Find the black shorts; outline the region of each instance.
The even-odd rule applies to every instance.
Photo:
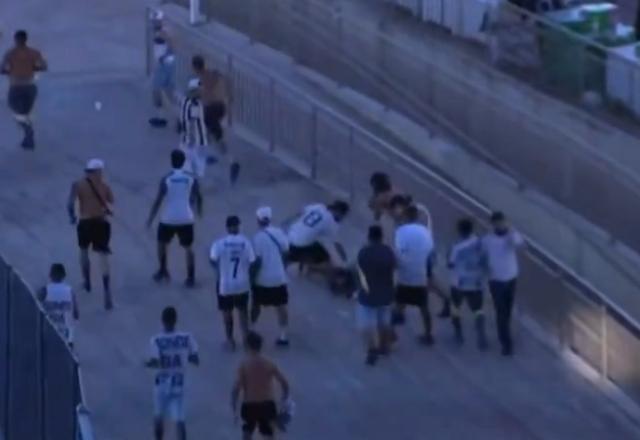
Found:
[[[181,246],[186,247],[190,247],[194,241],[194,224],[180,225],[170,225],[161,223],[158,225],[157,236],[158,242],[166,244],[170,243],[175,235],[177,235]]]
[[[10,86],[8,94],[8,101],[10,109],[17,115],[27,115],[31,113],[37,96],[37,86],[33,84],[28,84],[24,85],[16,85]]]
[[[247,293],[228,295],[222,295],[218,293],[217,297],[218,299],[218,310],[226,312],[231,311],[235,309],[242,311],[247,311],[249,302],[249,294]]]
[[[320,243],[316,242],[311,245],[303,247],[291,246],[289,252],[288,257],[289,261],[297,263],[320,264],[330,262],[331,259],[329,254],[325,248]]]
[[[264,401],[266,402],[252,403],[243,403],[241,407],[241,416],[244,423],[242,429],[244,433],[254,433],[257,427],[261,435],[269,437],[274,436],[274,427],[277,417],[277,407],[274,401]]]
[[[77,232],[78,246],[82,249],[87,249],[91,246],[94,251],[101,253],[110,253],[111,224],[103,218],[92,218],[90,219],[81,219],[77,226]]]
[[[416,306],[420,307],[426,304],[427,300],[427,291],[426,287],[407,286],[401,285],[396,286],[396,303],[401,305],[405,305]]]
[[[253,301],[255,305],[266,306],[282,306],[288,304],[288,289],[286,285],[275,287],[269,287],[253,286]]]
[[[455,288],[451,288],[451,299],[454,306],[459,309],[465,301],[473,312],[481,311],[483,307],[483,302],[484,296],[482,290],[460,290]]]
[[[212,133],[216,141],[220,141],[224,137],[224,132],[222,126],[222,120],[226,114],[226,105],[222,102],[214,102],[204,107],[204,118],[205,124],[209,132]]]

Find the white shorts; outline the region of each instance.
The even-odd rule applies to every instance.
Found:
[[[373,330],[382,327],[387,327],[391,325],[391,306],[381,306],[375,307],[365,306],[361,304],[357,304],[356,309],[356,318],[359,330]]]
[[[184,152],[186,157],[186,161],[183,169],[188,172],[195,174],[199,179],[204,177],[207,164],[206,159],[205,146],[198,145],[192,146],[186,146],[182,144],[180,146],[180,150]]]
[[[184,395],[182,394],[168,393],[158,387],[154,387],[154,417],[156,418],[169,419],[174,422],[185,422],[185,414]]]

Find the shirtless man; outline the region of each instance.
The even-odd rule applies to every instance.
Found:
[[[207,68],[203,57],[199,55],[195,55],[192,60],[192,66],[194,74],[201,80],[201,90],[200,94],[204,107],[204,119],[208,130],[217,144],[220,151],[223,155],[228,155],[228,150],[225,139],[222,121],[226,116],[231,117],[230,109],[232,102],[232,98],[231,89],[225,77],[217,70]],[[239,175],[240,169],[239,163],[229,153],[230,173],[230,181],[234,184]]]
[[[238,368],[237,377],[232,392],[231,401],[234,418],[238,416],[238,403],[242,394],[242,404],[240,410],[240,415],[243,421],[243,440],[251,440],[256,427],[264,439],[274,439],[274,426],[277,422],[278,412],[273,390],[273,382],[277,381],[281,387],[283,403],[289,399],[289,384],[277,366],[261,355],[263,341],[261,336],[254,332],[249,332],[246,339],[246,351],[247,355]]]
[[[85,176],[73,183],[68,199],[67,208],[71,224],[77,224],[77,238],[80,251],[80,259],[84,284],[84,288],[87,292],[91,291],[91,275],[89,251],[90,246],[100,256],[104,294],[104,308],[110,311],[113,307],[110,285],[110,276],[109,263],[111,228],[108,217],[112,215],[111,207],[115,201],[110,187],[103,179],[104,162],[99,159],[91,159],[85,166]],[[76,214],[76,201],[79,207],[80,219],[78,222]]]
[[[35,148],[34,133],[31,118],[31,114],[38,91],[35,82],[35,73],[47,70],[47,64],[40,52],[27,45],[28,35],[26,31],[20,30],[14,34],[15,46],[5,54],[0,67],[0,73],[9,76],[9,83],[8,102],[16,120],[25,133],[21,146],[25,149],[31,149]]]

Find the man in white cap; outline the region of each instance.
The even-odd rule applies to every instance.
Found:
[[[203,178],[206,166],[206,157],[205,148],[208,144],[207,135],[207,130],[204,118],[204,109],[200,96],[200,81],[197,77],[189,81],[187,93],[181,104],[180,113],[180,125],[179,123],[181,137],[180,148],[185,154],[187,159],[185,167],[185,170],[193,173],[199,178]]]
[[[91,274],[89,252],[90,246],[99,256],[101,265],[104,294],[104,305],[107,310],[112,309],[113,305],[111,293],[109,263],[111,228],[108,217],[112,215],[111,207],[114,202],[112,190],[103,179],[104,162],[99,159],[90,159],[85,167],[86,175],[72,184],[67,207],[71,223],[77,225],[77,237],[80,250],[80,259],[84,283],[84,288],[87,292],[91,291]],[[78,202],[79,214],[79,222],[76,213],[76,201]]]
[[[256,212],[259,229],[254,238],[254,249],[256,256],[255,280],[254,280],[251,315],[253,325],[257,322],[262,306],[276,307],[280,329],[280,334],[276,342],[278,346],[285,347],[289,345],[287,326],[288,328],[288,315],[287,311],[288,297],[286,266],[284,260],[289,249],[289,244],[285,233],[280,229],[271,225],[272,211],[271,207],[261,207]]]

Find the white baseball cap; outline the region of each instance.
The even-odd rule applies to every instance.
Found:
[[[95,158],[89,160],[86,165],[85,168],[86,171],[93,171],[100,170],[104,169],[104,161],[100,159]]]
[[[267,206],[263,207],[257,208],[256,215],[259,220],[271,220],[272,218],[272,208],[270,207],[265,207]]]
[[[160,21],[164,19],[164,12],[160,10],[153,10],[151,13],[151,19],[156,21]]]
[[[191,78],[193,79],[189,80],[187,87],[188,90],[191,91],[195,90],[199,88],[201,84],[201,82],[199,78]]]

